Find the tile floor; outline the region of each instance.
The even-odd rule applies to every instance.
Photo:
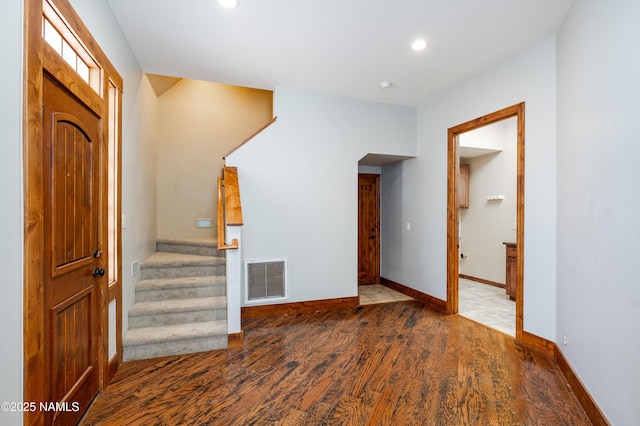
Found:
[[[360,305],[367,305],[374,304],[395,302],[399,301],[412,300],[412,298],[382,285],[376,284],[369,285],[363,285],[359,286]]]
[[[459,314],[463,316],[515,337],[515,303],[505,294],[505,290],[501,288],[461,278],[459,281]]]

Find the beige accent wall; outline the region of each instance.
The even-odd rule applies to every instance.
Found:
[[[217,196],[216,181],[224,164],[223,156],[250,136],[273,118],[273,92],[201,81],[182,79],[159,97],[158,182],[158,208],[157,231],[158,238],[211,238],[216,236],[215,217],[217,206]],[[196,228],[196,218],[213,218],[213,228]]]

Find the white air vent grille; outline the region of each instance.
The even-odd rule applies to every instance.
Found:
[[[287,289],[286,280],[287,270],[286,259],[276,259],[274,260],[249,260],[245,261],[245,280],[246,284],[245,291],[245,300],[247,303],[277,299],[286,299],[287,295]]]

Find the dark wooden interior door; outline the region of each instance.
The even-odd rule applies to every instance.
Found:
[[[358,174],[358,274],[358,285],[380,283],[380,243],[379,232],[380,218],[379,207],[380,203],[379,186],[379,175],[371,174]]]
[[[100,219],[99,174],[100,146],[100,119],[45,73],[43,84],[43,133],[44,153],[43,164],[45,239],[44,301],[46,367],[44,387],[50,402],[59,404],[62,409],[47,412],[46,424],[76,424],[98,391],[99,384],[98,351],[99,336],[98,315],[98,281],[105,272],[101,263],[99,241]]]

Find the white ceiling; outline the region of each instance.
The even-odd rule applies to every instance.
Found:
[[[572,0],[242,0],[237,9],[223,9],[213,0],[108,0],[144,72],[166,76],[188,78],[270,90],[279,85],[395,104],[415,106],[553,36],[560,27]],[[425,37],[430,45],[422,52],[413,52],[409,47],[415,37]],[[391,81],[393,86],[385,90],[379,87],[380,81]]]

